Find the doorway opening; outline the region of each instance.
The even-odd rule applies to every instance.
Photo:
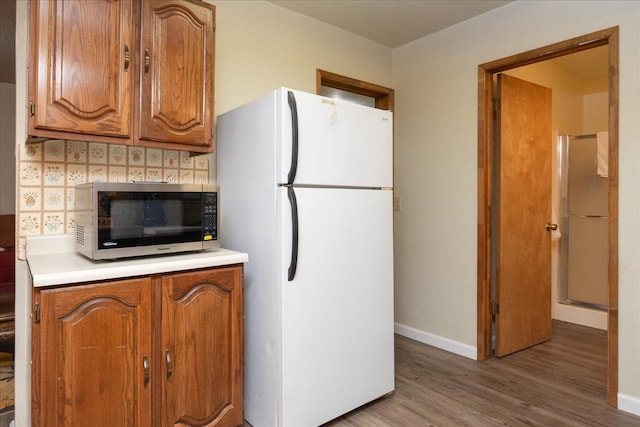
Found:
[[[384,110],[394,111],[394,91],[393,89],[326,71],[317,69],[316,74],[316,93],[328,97],[347,97],[347,100],[360,104],[365,105]]]
[[[618,172],[618,72],[619,30],[617,26],[483,64],[478,67],[478,245],[477,322],[477,360],[486,360],[492,357],[492,266],[493,256],[492,222],[493,178],[495,169],[500,167],[494,155],[494,138],[496,131],[493,118],[493,96],[496,76],[504,71],[539,62],[602,46],[608,46],[609,89],[608,94],[608,135],[609,139],[608,160],[608,214],[609,218],[608,237],[608,294],[607,317],[607,403],[617,408],[618,377]]]

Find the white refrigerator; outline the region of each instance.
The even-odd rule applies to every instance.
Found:
[[[217,117],[217,179],[220,186],[220,240],[225,248],[248,252],[250,261],[245,264],[245,418],[254,427],[288,426],[293,427],[318,426],[394,390],[393,247],[393,176],[392,113],[284,88],[280,89]]]

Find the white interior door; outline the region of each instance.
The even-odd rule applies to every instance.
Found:
[[[291,234],[288,214],[283,215],[283,285],[280,298],[282,310],[281,341],[282,396],[281,421],[286,426],[319,425],[393,390],[394,385],[393,296],[392,191],[342,189],[296,188],[299,228],[298,264],[293,281],[286,281],[291,243]],[[280,194],[282,206],[290,206],[284,187]]]

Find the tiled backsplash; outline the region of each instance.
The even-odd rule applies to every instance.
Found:
[[[27,235],[75,233],[74,186],[81,183],[96,181],[121,182],[144,181],[183,183],[210,183],[209,156],[203,155],[191,157],[189,152],[89,142],[56,140],[41,143],[25,144],[20,147],[18,167],[18,213],[17,217],[18,241],[18,259],[25,259],[25,241]]]

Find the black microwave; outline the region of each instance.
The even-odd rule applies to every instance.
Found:
[[[211,184],[178,184],[147,182],[123,183],[93,182],[75,186],[76,251],[94,260],[163,254],[191,251],[213,250],[219,248],[218,231],[218,186]]]

